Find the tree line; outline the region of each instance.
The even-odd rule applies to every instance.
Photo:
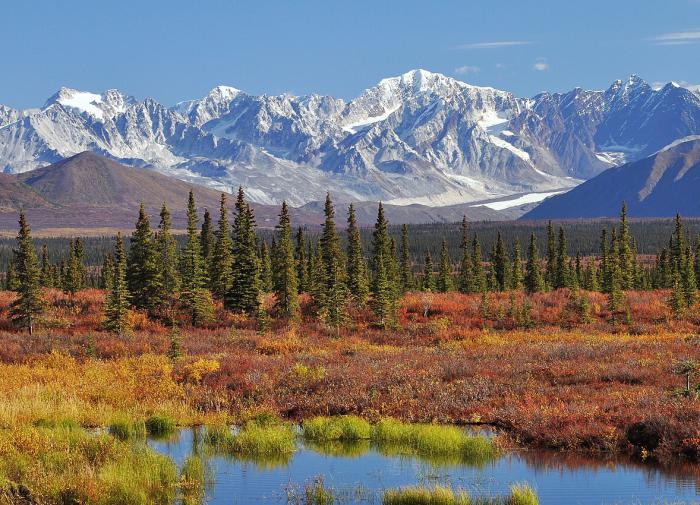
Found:
[[[398,238],[392,233],[380,202],[370,239],[366,242],[350,203],[344,234],[337,231],[333,200],[327,195],[324,208],[325,220],[318,235],[310,237],[303,227],[293,228],[286,202],[281,205],[278,223],[269,241],[258,235],[254,212],[240,187],[234,205],[234,219],[230,224],[227,194],[222,194],[217,222],[206,209],[201,224],[193,193],[189,194],[187,209],[187,233],[180,247],[173,233],[170,212],[163,204],[155,230],[142,203],[127,252],[121,233],[114,240],[113,250],[105,256],[97,284],[107,290],[105,328],[119,334],[128,331],[129,312],[141,309],[151,317],[174,323],[177,315],[186,315],[193,326],[203,326],[213,319],[215,300],[220,300],[226,310],[264,319],[269,316],[260,305],[261,293],[275,293],[274,316],[295,320],[300,317],[299,294],[310,293],[317,318],[337,330],[347,321],[349,307],[371,307],[379,327],[396,325],[398,300],[408,290],[473,293],[525,290],[528,294],[557,289],[600,291],[607,294],[611,313],[622,311],[623,291],[666,288],[673,289],[669,304],[678,317],[695,304],[700,276],[700,241],[693,244],[680,217],[676,216],[674,232],[652,264],[644,264],[638,257],[636,242],[630,231],[626,207],[623,203],[618,224],[600,231],[598,256],[570,256],[565,226],[547,225],[545,250],[541,255],[536,234],[532,231],[525,250],[518,239],[508,245],[499,231],[488,254],[483,253],[479,234],[472,231],[466,217],[462,220],[458,258],[452,258],[447,237],[442,237],[437,258],[433,259],[432,247],[416,258],[408,225],[401,226]],[[16,251],[6,273],[5,288],[20,293],[12,308],[14,319],[30,328],[43,309],[41,287],[57,287],[71,295],[89,285],[83,242],[79,239],[70,240],[67,260],[52,264],[45,245],[39,258],[33,244],[29,226],[22,211]]]

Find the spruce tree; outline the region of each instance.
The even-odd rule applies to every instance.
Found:
[[[262,239],[260,247],[259,259],[260,265],[260,290],[264,293],[272,292],[277,290],[279,286],[279,281],[273,283],[273,266],[271,254],[266,241]],[[273,248],[274,254],[277,254],[277,247],[276,244]],[[275,244],[274,237],[273,239],[273,244]]]
[[[113,272],[111,278],[110,285],[105,307],[106,319],[104,326],[106,330],[122,336],[129,331],[129,309],[130,305],[126,274],[126,258],[123,240],[121,233],[118,233],[115,245]]]
[[[443,238],[441,247],[439,269],[436,287],[438,292],[446,293],[453,289],[452,266],[446,239]]]
[[[127,280],[131,303],[136,309],[146,309],[150,312],[160,303],[159,296],[162,292],[161,278],[159,268],[159,258],[157,257],[153,234],[151,230],[148,215],[147,217],[143,203],[141,203],[135,229],[131,237],[127,263]]]
[[[213,306],[210,293],[204,288],[205,279],[200,246],[201,246],[198,228],[198,215],[193,193],[191,190],[188,197],[187,216],[187,236],[186,243],[181,255],[181,286],[182,292],[181,297],[183,305],[189,314],[193,326],[202,326],[213,318]]]
[[[401,232],[401,251],[399,267],[400,285],[401,292],[405,293],[413,288],[413,276],[412,265],[409,242],[409,233],[407,224],[403,224]]]
[[[377,318],[377,322],[380,327],[386,328],[395,324],[396,316],[396,308],[390,284],[385,267],[385,263],[381,257],[381,253],[376,264],[377,268],[375,282],[376,290],[372,300],[372,306],[374,314]]]
[[[308,267],[307,263],[308,259],[307,254],[307,246],[304,234],[303,228],[299,226],[296,233],[295,254],[295,258],[297,270],[298,292],[301,293],[310,291],[309,287],[309,278],[307,268]]]
[[[526,265],[526,270],[524,282],[525,288],[528,293],[534,293],[543,291],[545,289],[544,280],[542,276],[539,254],[536,243],[536,237],[533,232],[530,237],[530,242],[528,250],[528,257]]]
[[[493,274],[493,278],[494,290],[502,291],[508,288],[509,282],[509,258],[500,231],[497,234],[497,238],[495,248],[492,253],[491,260],[491,266]]]
[[[113,259],[112,254],[106,254],[104,258],[102,267],[101,272],[101,281],[100,279],[101,288],[107,290],[107,291],[111,290],[113,280],[114,268],[114,263]]]
[[[487,281],[484,269],[481,248],[480,242],[478,236],[474,235],[472,242],[472,267],[473,271],[472,276],[473,287],[472,291],[481,293],[487,290]]]
[[[620,214],[620,220],[618,238],[618,259],[621,277],[620,282],[622,290],[634,289],[634,266],[632,245],[632,241],[630,236],[627,215],[627,204],[623,202]]]
[[[589,291],[599,291],[599,285],[596,265],[594,259],[589,259],[587,263],[585,272],[584,277],[584,288]]]
[[[278,280],[275,284],[276,308],[281,316],[294,319],[298,317],[300,308],[298,298],[297,269],[294,254],[294,248],[291,223],[286,202],[283,202],[276,231],[277,242],[273,262],[273,266]]]
[[[26,328],[31,336],[37,317],[44,311],[44,302],[40,283],[41,273],[38,260],[31,235],[31,231],[25,217],[24,211],[21,209],[19,217],[19,230],[17,238],[18,248],[14,251],[14,262],[18,285],[17,289],[18,297],[11,303],[10,314],[13,322]]]
[[[460,266],[458,280],[458,290],[462,293],[469,293],[474,291],[473,268],[472,261],[472,257],[470,249],[469,230],[469,225],[466,216],[463,216],[461,227],[461,240],[460,244],[461,254]]]
[[[672,293],[668,303],[673,315],[675,319],[682,319],[685,314],[687,306],[685,293],[683,287],[680,274],[677,270],[673,270],[672,275]]]
[[[216,239],[214,228],[210,213],[208,209],[205,209],[200,234],[200,248],[203,264],[203,272],[206,284],[211,291],[212,286],[209,277],[209,272],[211,268]]]
[[[682,286],[684,293],[686,304],[688,308],[692,308],[697,300],[697,283],[696,281],[692,255],[690,245],[687,245],[685,253],[683,269],[681,273],[682,275]]]
[[[83,260],[83,253],[82,242],[79,238],[70,241],[69,248],[69,257],[62,276],[62,287],[64,291],[72,296],[78,291],[84,288],[85,284],[85,268]]]
[[[43,244],[42,247],[41,261],[40,282],[43,287],[53,287],[53,281],[51,271],[51,266],[49,258],[48,248],[47,244]]]
[[[5,278],[5,289],[8,291],[18,291],[19,287],[19,283],[16,270],[14,259],[11,258],[8,262],[6,267]]]
[[[510,278],[510,284],[511,288],[515,290],[519,290],[523,287],[524,277],[522,262],[522,256],[520,242],[516,240],[513,253],[512,272]]]
[[[210,268],[210,284],[212,292],[215,298],[219,299],[223,299],[230,286],[230,280],[232,272],[233,254],[233,245],[231,237],[231,231],[229,227],[227,200],[226,194],[222,192],[220,202],[220,210],[218,224]]]
[[[433,266],[432,257],[429,250],[425,253],[423,276],[422,283],[422,287],[424,291],[428,291],[430,292],[435,291],[435,283],[433,273]]]
[[[330,194],[327,194],[324,207],[325,219],[323,230],[319,243],[320,251],[317,268],[320,274],[317,289],[318,293],[317,302],[321,319],[328,325],[336,328],[339,334],[340,327],[345,321],[347,317],[346,309],[347,299],[346,273],[339,240],[334,220],[335,214]]]
[[[239,188],[236,204],[236,214],[233,226],[233,255],[232,282],[224,301],[227,308],[232,311],[253,316],[258,314],[260,304],[259,297],[260,292],[259,265],[256,249],[255,220],[252,209],[246,201],[243,189]]]
[[[357,223],[353,204],[351,203],[348,208],[347,233],[347,283],[350,294],[357,305],[362,306],[366,303],[369,295],[369,287],[367,281],[368,276],[360,233]]]
[[[547,257],[545,281],[548,287],[553,288],[556,283],[557,257],[556,239],[554,229],[551,221],[549,221],[547,228]]]
[[[569,286],[569,260],[567,252],[567,243],[564,228],[560,226],[558,236],[556,255],[556,264],[552,288],[559,289]]]
[[[169,316],[172,320],[172,310],[178,293],[180,289],[180,275],[178,265],[178,255],[177,244],[172,232],[171,216],[167,207],[164,203],[160,212],[160,220],[157,232],[155,238],[155,256],[159,273],[159,282],[160,292],[156,297],[158,302],[165,305],[165,307],[169,312]]]
[[[609,257],[607,233],[607,229],[603,229],[601,232],[600,245],[601,254],[600,259],[600,272],[599,281],[601,289],[604,293],[610,293],[611,289],[609,282],[610,277],[609,274]]]
[[[393,241],[388,232],[388,222],[385,217],[383,205],[380,201],[378,207],[377,218],[373,234],[372,245],[372,259],[371,263],[372,269],[372,294],[374,297],[377,293],[376,279],[378,270],[378,266],[377,262],[381,259],[384,263],[390,289],[390,293],[394,302],[398,297],[398,286],[396,285],[398,269],[396,264],[395,253]]]

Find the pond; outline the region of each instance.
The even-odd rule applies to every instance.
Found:
[[[149,440],[149,444],[157,451],[172,458],[179,465],[194,452],[204,458],[208,466],[211,482],[207,489],[205,503],[215,505],[270,503],[286,503],[290,493],[322,476],[326,486],[338,494],[346,504],[380,503],[381,492],[386,489],[418,484],[429,485],[439,484],[468,489],[473,496],[506,495],[512,484],[526,482],[536,490],[542,505],[595,505],[700,504],[700,468],[691,466],[666,468],[627,461],[610,462],[549,452],[527,451],[506,453],[494,461],[477,465],[470,465],[447,461],[429,461],[398,455],[392,455],[391,451],[378,450],[368,444],[319,446],[299,440],[297,451],[285,459],[248,461],[227,456],[208,454],[202,448],[200,428],[182,429],[168,440]]]

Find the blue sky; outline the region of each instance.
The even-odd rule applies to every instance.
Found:
[[[320,93],[349,98],[383,78],[417,67],[440,72],[474,84],[495,86],[525,97],[543,90],[566,90],[578,85],[592,89],[606,88],[614,79],[637,73],[650,82],[671,80],[700,84],[700,0],[613,0],[467,1],[361,0],[235,1],[193,0],[87,1],[29,0],[4,3],[0,17],[3,62],[0,78],[0,103],[22,108],[39,105],[62,85],[92,91],[116,88],[140,98],[149,96],[167,104],[201,96],[217,84],[228,84],[252,93]]]

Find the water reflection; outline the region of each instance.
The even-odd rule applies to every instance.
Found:
[[[195,455],[205,460],[212,481],[205,491],[205,503],[212,504],[284,503],[287,498],[285,490],[323,476],[327,486],[342,493],[345,503],[378,503],[383,489],[418,484],[444,484],[468,489],[473,495],[503,495],[513,483],[527,482],[537,490],[542,505],[587,505],[700,504],[699,467],[690,465],[664,467],[623,460],[595,459],[574,455],[540,451],[528,451],[505,454],[493,461],[468,461],[458,458],[418,458],[407,449],[396,446],[380,446],[364,441],[351,443],[333,442],[316,443],[299,440],[296,452],[283,457],[247,458],[235,457],[212,450],[203,443],[201,429],[185,429],[171,439],[148,442],[158,451],[172,457],[181,467],[188,456]]]

